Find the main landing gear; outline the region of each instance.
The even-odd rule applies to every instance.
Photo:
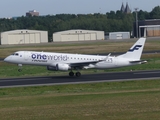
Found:
[[[72,70],[70,73],[69,71],[69,76],[73,77],[74,76],[74,72]],[[77,72],[75,73],[76,77],[80,77],[81,75],[81,73],[79,72]]]

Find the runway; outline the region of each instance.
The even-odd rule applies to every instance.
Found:
[[[160,79],[160,70],[153,70],[151,71],[139,71],[121,72],[106,73],[96,74],[91,74],[81,75],[83,76],[76,78],[78,77],[70,77],[66,75],[67,76],[59,76],[39,77],[21,78],[14,78],[4,79],[0,79],[0,88],[14,87],[31,86],[35,86],[52,85],[69,84],[87,83],[104,82],[124,81],[137,80],[141,80],[156,79]]]

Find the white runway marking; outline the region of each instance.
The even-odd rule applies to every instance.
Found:
[[[160,73],[160,71],[155,71],[157,72],[143,72],[133,73],[136,74],[155,74]]]

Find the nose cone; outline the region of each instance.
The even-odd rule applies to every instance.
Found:
[[[9,56],[5,58],[4,61],[6,62],[10,62],[11,58]]]

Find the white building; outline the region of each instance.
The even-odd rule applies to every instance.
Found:
[[[109,39],[130,39],[130,32],[110,32],[109,35]]]
[[[53,42],[58,42],[73,41],[83,41],[98,40],[104,40],[104,31],[99,31],[87,30],[83,30],[77,29],[79,30],[70,30],[64,31],[53,33]]]
[[[26,44],[41,43],[47,43],[48,41],[48,31],[44,31],[30,30],[12,30],[14,31],[10,31],[2,32],[1,35],[1,45],[14,44]]]

